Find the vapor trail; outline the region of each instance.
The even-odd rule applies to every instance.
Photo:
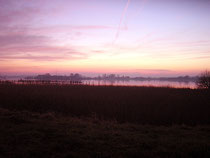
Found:
[[[117,39],[118,39],[120,31],[121,26],[124,18],[126,14],[128,8],[131,0],[127,0],[126,6],[125,7],[123,11],[121,16],[119,25],[116,33],[115,38],[113,42],[113,45]]]

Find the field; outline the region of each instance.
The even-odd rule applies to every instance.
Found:
[[[5,84],[0,84],[0,153],[0,157],[103,157],[210,157],[210,118],[210,105],[209,92],[201,89],[183,89],[144,87],[125,87],[103,86],[65,85],[56,85],[46,84],[42,85],[36,84]]]
[[[1,100],[0,107],[12,110],[25,110],[42,113],[50,112],[75,117],[96,117],[103,120],[115,120],[120,123],[127,122],[146,124],[155,124],[160,125],[167,124],[185,124],[194,125],[209,124],[210,122],[209,115],[210,117],[210,103],[208,94],[205,90],[191,89],[158,88],[150,87],[131,87],[99,86],[69,85],[54,85],[48,84],[40,85],[34,84],[30,85],[4,84],[0,84],[0,98]]]

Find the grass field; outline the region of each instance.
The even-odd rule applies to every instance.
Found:
[[[210,103],[209,94],[206,90],[144,87],[82,86],[84,85],[34,85],[0,84],[0,157],[93,157],[97,158],[120,157],[153,157],[157,158],[162,157],[169,158],[181,157],[185,158],[210,157]]]
[[[58,113],[63,115],[81,117],[93,116],[105,120],[115,120],[119,122],[128,122],[146,124],[187,124],[194,125],[209,124],[210,122],[209,115],[210,117],[210,99],[209,95],[205,90],[191,89],[158,88],[150,87],[127,87],[103,86],[63,85],[28,85],[6,84],[0,84],[0,101],[1,99],[0,107],[12,110],[27,110],[33,112],[38,112],[42,113],[49,112]]]
[[[106,158],[111,157],[116,158],[131,157],[178,158],[210,158],[210,126],[193,126],[179,125],[167,126],[143,125],[127,123],[121,124],[111,121],[103,121],[92,118],[81,119],[69,117],[56,116],[51,113],[46,114],[42,114],[27,112],[12,112],[4,109],[0,109],[0,157],[31,157],[29,158],[38,157],[60,157],[77,157],[82,158],[86,157],[97,158]]]

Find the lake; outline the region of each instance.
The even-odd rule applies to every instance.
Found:
[[[196,83],[194,82],[186,82],[170,81],[166,81],[152,80],[148,81],[132,80],[121,81],[117,80],[82,80],[83,84],[92,85],[105,85],[122,86],[148,86],[161,87],[165,87],[182,88],[190,88],[192,89],[196,88]]]
[[[197,88],[196,83],[192,81],[187,82],[175,81],[170,81],[152,80],[143,80],[145,81],[139,80],[104,80],[95,80],[91,79],[93,80],[81,80],[83,85],[88,85],[103,86],[103,85],[107,86],[111,85],[112,86],[146,86],[161,87],[165,87],[182,88],[189,88],[193,89]],[[71,84],[70,81],[59,81],[59,80],[55,82],[53,80],[49,83],[64,84]],[[6,79],[14,82],[16,82],[21,78],[12,78],[10,79]]]

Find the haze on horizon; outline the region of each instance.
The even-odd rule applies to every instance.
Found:
[[[27,74],[52,73],[67,74],[71,72],[75,72],[87,74],[108,73],[130,74],[131,75],[140,74],[148,76],[165,76],[188,75],[196,75],[206,69],[210,69],[210,0],[101,0],[17,0],[0,0],[0,74]]]

